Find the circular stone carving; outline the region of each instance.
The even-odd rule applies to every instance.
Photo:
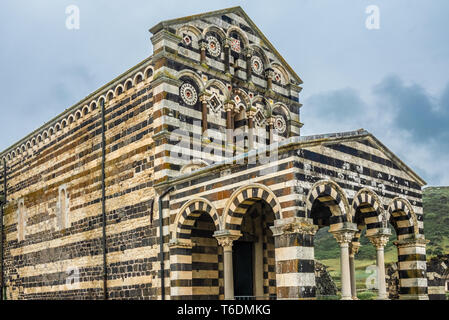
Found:
[[[207,49],[210,55],[214,57],[218,57],[221,53],[221,46],[217,38],[212,36],[208,36],[206,39],[208,44],[207,47]]]
[[[192,85],[188,83],[184,83],[181,87],[180,90],[180,94],[182,99],[187,105],[191,105],[192,106],[196,104],[198,99],[198,96],[196,90]]]
[[[276,117],[276,118],[274,122],[274,127],[277,132],[281,134],[284,134],[286,131],[287,127],[285,119],[281,116]]]
[[[251,64],[253,72],[257,74],[261,75],[263,71],[263,63],[261,59],[257,56],[253,56],[251,59]]]

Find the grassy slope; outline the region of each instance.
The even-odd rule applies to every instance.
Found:
[[[438,254],[449,254],[449,187],[430,187],[425,189],[423,194],[424,216],[424,226],[426,238],[431,241],[427,247],[428,259]],[[338,287],[340,286],[340,264],[339,257],[340,253],[338,245],[332,235],[327,232],[327,228],[323,228],[317,234],[315,240],[315,258],[328,266],[331,275],[336,282]],[[370,273],[367,267],[371,265],[375,265],[376,253],[374,247],[370,244],[368,239],[362,233],[361,242],[361,247],[356,257],[356,279],[358,288],[364,288],[366,280]],[[391,240],[385,249],[385,263],[397,262],[397,251]],[[394,233],[390,239],[394,241],[395,237]]]

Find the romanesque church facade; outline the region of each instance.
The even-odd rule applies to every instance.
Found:
[[[364,130],[302,137],[299,97],[302,81],[241,8],[237,7],[163,22],[151,28],[153,54],[0,154],[3,226],[2,257],[3,295],[8,299],[312,299],[316,297],[314,266],[314,236],[319,228],[328,227],[341,251],[341,299],[355,298],[354,261],[362,233],[376,247],[379,279],[379,298],[386,298],[383,248],[389,240],[397,246],[401,299],[427,299],[426,258],[421,189],[426,183],[368,131]]]

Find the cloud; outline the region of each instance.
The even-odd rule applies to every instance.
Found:
[[[449,184],[449,82],[439,97],[432,96],[420,85],[415,83],[407,84],[397,75],[391,75],[386,77],[372,88],[372,97],[363,98],[357,90],[349,88],[319,93],[311,96],[305,100],[302,115],[302,120],[305,124],[303,134],[309,134],[353,130],[360,128],[365,128],[377,137],[427,181],[431,185]]]

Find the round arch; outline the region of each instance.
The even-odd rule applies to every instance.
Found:
[[[356,235],[357,240],[360,236],[361,232],[366,225],[367,231],[367,236],[375,233],[378,229],[383,227],[383,223],[387,221],[386,215],[385,215],[381,201],[377,194],[372,190],[368,188],[363,188],[357,192],[353,199],[350,213],[352,222],[356,222],[356,214],[358,210],[363,213],[363,222],[364,226],[360,229],[358,225],[359,231]]]
[[[223,221],[225,229],[235,233],[238,229],[243,219],[243,214],[239,211],[241,205],[251,205],[258,200],[263,200],[268,203],[271,207],[277,220],[282,218],[282,212],[280,203],[276,196],[271,189],[264,185],[260,184],[251,184],[249,185],[243,186],[236,190],[227,201],[224,211],[223,217]]]
[[[419,230],[418,226],[417,217],[411,205],[408,200],[399,197],[392,199],[388,206],[388,214],[387,218],[392,224],[396,228],[396,232],[399,239],[409,238],[410,237],[419,235]]]
[[[240,28],[236,26],[231,26],[227,31],[226,35],[229,39],[232,32],[237,32],[240,36],[244,43],[243,44],[245,48],[248,47],[249,47],[249,40],[245,32]]]
[[[183,205],[176,216],[174,222],[175,231],[173,234],[173,239],[185,239],[190,237],[191,229],[195,222],[198,217],[204,212],[210,215],[214,223],[215,227],[217,231],[221,229],[221,224],[219,216],[216,209],[211,202],[206,199],[202,198],[195,198],[190,200]]]
[[[203,92],[204,90],[204,84],[200,75],[199,76],[196,72],[189,70],[183,70],[177,74],[177,79],[179,80],[184,77],[190,78],[191,79],[196,83],[198,87],[200,92]]]
[[[346,196],[344,191],[338,184],[333,181],[329,180],[323,180],[319,181],[313,185],[308,194],[306,200],[306,218],[312,218],[312,209],[313,203],[317,200],[329,207],[333,217],[338,218],[339,223],[348,222],[352,222],[352,218],[349,212],[349,203]]]

